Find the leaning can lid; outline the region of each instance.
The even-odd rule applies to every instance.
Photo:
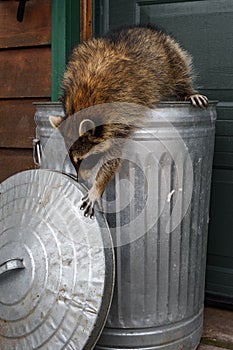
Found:
[[[109,230],[104,218],[100,213],[96,213],[95,219],[85,218],[79,208],[81,199],[85,193],[83,187],[70,177],[61,173],[45,170],[30,170],[18,174],[9,178],[0,185],[0,350],[63,349],[92,349],[104,325],[109,309],[112,297],[114,276],[114,254]]]

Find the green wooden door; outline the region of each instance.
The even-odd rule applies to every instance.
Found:
[[[213,174],[208,252],[206,287],[206,295],[208,299],[223,300],[233,304],[233,0],[227,0],[156,0],[152,1],[140,0],[94,0],[94,35],[99,36],[110,28],[115,28],[122,25],[147,23],[156,24],[170,33],[193,55],[196,75],[196,88],[213,100],[219,100],[214,163]]]
[[[79,43],[80,39],[80,0],[68,0],[64,1],[56,0],[52,0],[51,4],[52,6],[52,100],[55,101],[60,97],[60,88],[61,80],[63,76],[67,59],[71,52],[73,47]]]

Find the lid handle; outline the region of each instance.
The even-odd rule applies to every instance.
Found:
[[[39,167],[41,166],[41,153],[42,155],[40,141],[38,138],[34,138],[36,139],[33,139],[33,157],[35,165]]]
[[[0,277],[5,273],[10,271],[13,270],[20,269],[24,269],[25,267],[23,261],[23,259],[19,258],[13,258],[8,260],[2,264],[0,266]]]

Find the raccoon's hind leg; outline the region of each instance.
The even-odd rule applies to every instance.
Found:
[[[205,95],[197,94],[199,93],[188,96],[184,99],[189,100],[190,100],[190,101],[192,105],[192,106],[196,107],[205,108],[208,106],[208,99]]]
[[[102,212],[103,210],[101,201],[101,197],[107,185],[118,170],[120,167],[121,163],[121,159],[119,158],[115,158],[105,162],[100,168],[96,176],[96,178],[93,185],[85,197],[82,198],[82,203],[80,207],[81,210],[84,210],[84,216],[90,216],[90,218],[93,218],[94,214],[94,205],[97,203],[99,206],[99,208]]]

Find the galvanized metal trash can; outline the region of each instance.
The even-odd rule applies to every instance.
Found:
[[[214,132],[216,116],[216,102],[211,102],[206,110],[192,108],[189,103],[177,102],[164,102],[157,106],[151,115],[145,127],[134,133],[134,143],[130,145],[132,152],[115,178],[109,185],[105,194],[105,210],[115,246],[116,266],[116,281],[114,295],[106,325],[96,349],[139,349],[194,350],[198,345],[202,334],[204,290],[210,188],[214,142]],[[45,148],[46,140],[52,130],[48,120],[49,115],[61,115],[61,106],[57,104],[37,104],[37,111],[35,117],[37,128],[37,138],[40,142],[42,153]],[[46,157],[41,159],[40,168],[49,167],[75,174],[74,170],[66,160],[61,164],[57,160],[53,163],[48,151]]]
[[[146,126],[136,131],[126,151],[124,165],[108,186],[103,199],[105,211],[115,248],[116,274],[114,294],[106,324],[101,336],[96,346],[97,349],[138,349],[193,350],[198,346],[202,331],[205,269],[210,188],[214,140],[214,128],[216,116],[216,104],[211,102],[207,110],[196,109],[184,102],[163,102],[151,111]],[[37,128],[34,144],[35,161],[40,169],[51,169],[75,175],[74,169],[66,156],[66,151],[61,141],[61,135],[50,126],[48,116],[53,115],[62,115],[62,109],[59,103],[36,104],[37,110],[35,117]],[[108,229],[102,225],[101,231]]]

